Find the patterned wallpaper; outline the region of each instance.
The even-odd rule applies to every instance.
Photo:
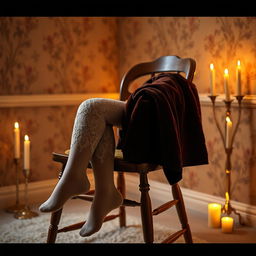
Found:
[[[31,94],[81,93],[117,92],[119,87],[119,81],[123,74],[133,65],[139,62],[149,61],[163,55],[175,55],[194,58],[198,64],[194,80],[200,93],[209,93],[209,64],[214,63],[216,71],[217,92],[223,94],[223,71],[227,66],[230,71],[230,78],[231,92],[235,93],[235,67],[237,59],[241,59],[242,67],[243,94],[256,94],[256,19],[249,17],[125,17],[118,18],[112,17],[34,17],[30,18],[22,17],[15,18],[1,17],[0,22],[1,39],[0,44],[0,95]],[[15,174],[12,162],[13,146],[10,142],[13,136],[12,131],[14,121],[19,121],[22,128],[22,136],[26,132],[31,135],[32,154],[31,165],[32,170],[31,181],[38,181],[57,177],[59,165],[54,164],[51,159],[51,151],[62,151],[69,146],[74,117],[78,106],[60,106],[58,107],[12,108],[0,108],[0,186],[15,184]],[[233,171],[232,176],[232,198],[238,201],[256,205],[256,154],[255,150],[256,140],[256,112],[255,108],[243,108],[241,122],[235,142],[232,158]],[[214,195],[223,196],[225,187],[224,172],[225,158],[219,135],[212,118],[212,110],[210,105],[202,104],[203,127],[205,132],[210,164],[203,166],[185,168],[183,179],[181,183],[184,187]],[[160,171],[152,175],[152,179],[167,182]],[[224,107],[217,107],[217,114],[219,119],[223,121]],[[234,108],[231,113],[236,118],[238,109]]]
[[[216,81],[219,94],[224,90],[222,81],[224,68],[229,68],[231,81],[233,82],[235,78],[235,68],[237,60],[240,59],[242,64],[243,74],[244,89],[243,93],[250,94],[256,94],[256,72],[255,68],[256,62],[256,18],[244,17],[229,18],[221,17],[135,17],[131,18],[123,18],[119,20],[121,28],[119,31],[120,49],[120,72],[122,74],[131,66],[141,61],[148,61],[163,55],[177,55],[183,57],[191,57],[195,59],[197,63],[197,68],[194,80],[201,94],[209,92],[209,73],[208,71],[210,63],[214,63],[216,70]],[[234,83],[231,83],[232,89],[234,93]]]
[[[117,90],[118,80],[118,63],[117,32],[117,21],[113,18],[86,18],[56,17],[48,18],[44,17],[26,18],[0,18],[0,31],[1,35],[0,50],[0,94],[30,94],[53,93],[75,93],[98,92],[112,92]]]

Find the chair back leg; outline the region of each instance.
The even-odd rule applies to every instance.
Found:
[[[176,207],[180,222],[182,226],[182,228],[186,228],[186,232],[184,234],[184,238],[186,243],[193,243],[190,227],[188,223],[188,221],[184,203],[183,197],[179,186],[177,182],[176,184],[172,185],[172,190],[173,198],[179,201],[176,205]]]
[[[123,197],[124,199],[126,195],[125,190],[125,182],[124,173],[122,172],[118,172],[117,177],[117,188],[119,192],[120,192]],[[119,223],[120,227],[125,227],[126,225],[126,213],[125,206],[121,205],[119,208]]]
[[[143,230],[143,234],[145,243],[153,243],[154,239],[153,222],[152,210],[151,201],[148,191],[149,191],[150,187],[148,183],[147,173],[145,172],[141,172],[140,175],[140,183],[139,188],[141,192],[141,199],[140,197],[141,203],[141,217]]]

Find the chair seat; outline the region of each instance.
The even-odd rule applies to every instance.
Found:
[[[142,163],[136,164],[138,163],[132,163],[124,160],[123,157],[122,151],[120,149],[116,149],[115,152],[114,167],[114,171],[123,172],[137,172],[137,173],[146,171],[147,172],[158,170],[162,168],[160,165],[147,163]],[[60,163],[65,164],[68,158],[69,150],[66,150],[64,154],[53,152],[53,160]],[[92,168],[91,164],[89,161],[88,168]]]
[[[115,151],[114,170],[116,171],[135,172],[152,171],[157,170],[162,168],[160,165],[147,163],[134,163],[126,161],[123,159],[123,155],[121,150],[117,149]]]

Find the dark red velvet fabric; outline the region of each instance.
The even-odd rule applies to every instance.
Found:
[[[170,184],[174,184],[182,179],[182,167],[189,166],[208,164],[208,157],[202,125],[200,104],[197,90],[195,85],[178,74],[166,73],[162,73],[147,81],[144,85],[131,94],[126,104],[126,109],[123,121],[123,127],[120,133],[120,139],[117,147],[122,149],[125,160],[137,163],[143,163],[148,162],[162,165],[166,177]]]

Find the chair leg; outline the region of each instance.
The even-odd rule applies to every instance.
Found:
[[[62,207],[61,209],[57,211],[52,213],[51,218],[50,225],[48,231],[47,243],[55,243],[57,235],[58,229],[58,224],[59,224],[62,212]]]
[[[125,198],[125,184],[124,173],[122,172],[118,172],[117,179],[117,187],[118,191],[122,194],[123,198]],[[119,207],[119,223],[120,227],[125,227],[126,225],[126,214],[125,205],[124,207],[123,205]]]
[[[148,192],[150,188],[148,182],[147,173],[141,172],[140,175],[140,183],[139,188],[141,192],[141,217],[143,230],[143,234],[145,243],[153,243],[154,239],[153,222],[151,200]]]
[[[182,226],[182,228],[186,228],[186,232],[184,234],[184,238],[186,243],[193,243],[191,231],[189,226],[186,212],[183,197],[179,186],[177,182],[176,184],[172,185],[172,190],[173,198],[179,201],[176,205],[176,207],[180,222]]]
[[[52,213],[51,216],[50,225],[48,230],[47,243],[55,243],[55,242],[57,235],[58,231],[58,227],[60,220],[62,212],[62,208],[57,211]],[[61,171],[60,171],[58,179],[60,180],[61,176],[63,175],[63,172],[65,168],[66,163],[63,163]]]

